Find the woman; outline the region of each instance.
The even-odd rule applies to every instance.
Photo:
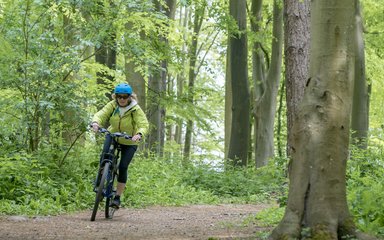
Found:
[[[100,127],[109,123],[110,125],[108,129],[111,132],[124,132],[133,137],[129,140],[125,139],[119,139],[118,141],[121,146],[121,158],[119,166],[119,173],[117,181],[117,185],[116,194],[111,204],[112,207],[119,208],[120,204],[120,198],[124,191],[126,185],[128,173],[128,167],[137,149],[138,143],[146,133],[148,129],[148,122],[145,114],[138,104],[132,90],[131,86],[125,83],[117,85],[114,90],[114,94],[111,96],[115,99],[108,103],[98,112],[94,116],[91,124],[94,131],[98,131]],[[111,142],[111,138],[107,138],[104,143],[103,153],[107,152]]]

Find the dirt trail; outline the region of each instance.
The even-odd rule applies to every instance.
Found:
[[[92,239],[114,240],[127,239],[131,240],[146,239],[231,239],[257,239],[255,234],[259,231],[271,230],[254,226],[245,226],[243,223],[245,218],[255,215],[267,205],[226,205],[198,205],[179,207],[151,207],[143,209],[132,209],[122,208],[117,211],[113,219],[105,220],[101,210],[95,222],[90,222],[91,211],[84,211],[80,213],[49,217],[39,217],[29,218],[18,216],[6,216],[0,217],[0,239],[18,239],[22,240],[53,239]]]

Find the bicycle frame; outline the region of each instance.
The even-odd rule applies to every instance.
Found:
[[[91,217],[91,221],[94,221],[100,203],[103,198],[107,198],[105,205],[105,218],[112,218],[115,208],[110,211],[109,206],[109,202],[115,196],[114,183],[117,175],[121,149],[120,145],[118,142],[118,138],[130,139],[131,136],[118,132],[114,133],[110,133],[107,129],[102,128],[98,131],[106,134],[106,138],[110,137],[111,139],[110,145],[106,153],[104,148],[103,153],[100,162],[94,190],[96,193],[96,197],[93,212]],[[105,169],[106,165],[108,169]]]
[[[115,193],[113,189],[114,179],[116,175],[117,177],[117,172],[120,155],[120,148],[117,142],[113,139],[111,145],[112,147],[112,144],[114,149],[111,149],[110,147],[110,151],[115,151],[115,149],[117,150],[116,154],[107,153],[111,156],[112,160],[104,157],[100,164],[99,169],[99,178],[102,173],[102,171],[104,167],[107,162],[110,163],[108,172],[107,179],[108,184],[107,187],[103,193],[103,197],[109,198],[113,198]]]

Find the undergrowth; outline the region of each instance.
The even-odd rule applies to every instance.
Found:
[[[135,207],[142,207],[154,205],[169,205],[176,206],[194,204],[243,203],[256,203],[268,201],[282,194],[285,187],[281,184],[283,177],[279,170],[272,165],[255,171],[254,167],[244,168],[238,168],[214,169],[210,164],[198,163],[192,164],[187,167],[183,167],[181,158],[167,158],[145,157],[139,151],[129,167],[127,188],[122,199],[124,206]],[[19,152],[10,153],[0,158],[0,214],[46,215],[50,215],[92,208],[94,200],[93,183],[98,165],[99,147],[89,146],[85,148],[74,149],[64,161],[61,155],[47,147],[35,155]]]
[[[253,167],[243,168],[233,168],[222,165],[213,166],[202,162],[195,162],[187,167],[182,166],[180,157],[167,158],[145,157],[143,153],[138,152],[130,166],[127,188],[122,199],[124,207],[143,207],[155,205],[167,205],[178,206],[192,204],[249,203],[280,202],[280,208],[267,209],[256,216],[246,220],[249,225],[253,221],[259,225],[275,226],[282,217],[287,191],[287,180],[281,167],[280,160],[271,161],[267,166],[257,169]],[[0,214],[13,215],[52,215],[92,208],[94,200],[93,183],[98,163],[99,147],[89,146],[84,148],[74,149],[64,161],[62,156],[47,148],[34,155],[23,152],[11,152],[0,156]],[[352,151],[353,159],[348,163],[347,178],[348,202],[356,223],[360,230],[380,237],[384,237],[384,188],[382,184],[382,178],[384,171],[382,160],[383,152],[379,150],[361,151]]]

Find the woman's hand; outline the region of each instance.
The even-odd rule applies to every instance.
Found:
[[[135,135],[134,135],[131,140],[137,142],[135,141],[140,141],[142,137],[143,136],[139,133]]]

